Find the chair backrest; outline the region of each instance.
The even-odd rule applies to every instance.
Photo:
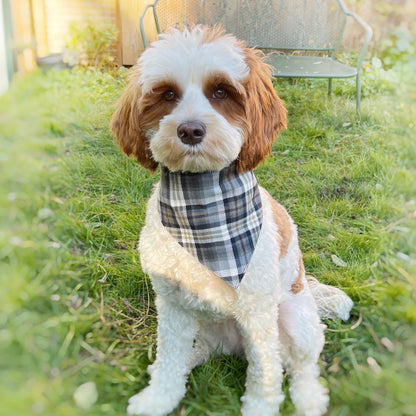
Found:
[[[181,27],[185,25],[200,24],[210,25],[221,24],[228,33],[234,34],[237,38],[245,40],[249,46],[253,46],[263,49],[302,50],[320,50],[333,51],[338,49],[345,26],[346,18],[346,10],[341,0],[196,0],[184,0],[180,1],[166,0],[158,0],[154,2],[155,18],[157,19],[158,31],[162,32],[171,27]]]

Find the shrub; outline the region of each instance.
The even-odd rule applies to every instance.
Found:
[[[385,69],[389,69],[394,67],[399,64],[410,64],[416,70],[416,36],[404,27],[400,27],[394,29],[389,32],[388,36],[381,40],[380,46],[377,51],[377,55],[382,62]]]
[[[88,68],[92,68],[95,70],[104,70],[114,65],[114,54],[112,49],[116,43],[119,32],[113,23],[101,21],[94,21],[87,19],[80,22],[74,22],[70,24],[69,30],[71,38],[67,46],[69,51],[76,53],[75,58],[76,62],[72,62]]]

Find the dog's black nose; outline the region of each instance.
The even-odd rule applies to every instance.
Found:
[[[180,124],[177,129],[177,135],[181,141],[185,144],[192,145],[196,145],[202,141],[206,133],[206,127],[203,122],[197,121],[187,121]]]

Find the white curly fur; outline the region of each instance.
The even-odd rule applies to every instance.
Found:
[[[281,206],[276,212],[275,203],[264,189],[260,188],[263,211],[263,226],[249,266],[239,288],[235,290],[209,270],[177,243],[161,223],[157,209],[159,186],[157,184],[147,206],[146,223],[142,230],[139,243],[140,258],[143,269],[150,277],[157,296],[158,326],[156,361],[148,368],[151,379],[148,387],[130,399],[127,410],[130,415],[164,416],[173,411],[185,394],[187,377],[194,367],[205,362],[214,354],[222,353],[244,355],[248,361],[246,390],[242,398],[242,416],[276,416],[284,396],[281,390],[283,371],[287,371],[291,380],[290,393],[299,415],[318,416],[325,413],[328,403],[328,390],[319,383],[318,359],[324,345],[324,326],[318,316],[347,319],[352,305],[351,300],[340,290],[321,284],[314,278],[305,276],[298,244],[296,226]],[[203,42],[204,29],[197,28],[192,31],[176,32],[164,36],[144,53],[138,64],[141,72],[140,88],[151,94],[153,85],[165,77],[181,86],[183,99],[170,114],[161,119],[158,128],[147,133],[156,161],[163,163],[183,145],[175,135],[177,125],[195,114],[207,124],[207,133],[233,143],[225,143],[225,148],[209,147],[210,157],[201,159],[204,143],[188,159],[168,160],[176,170],[191,167],[193,171],[220,168],[234,160],[243,142],[239,128],[212,108],[202,91],[203,78],[211,69],[220,70],[238,84],[251,76],[244,57],[244,51],[234,38],[227,36],[207,44]],[[283,235],[291,237],[289,243],[283,248]],[[209,137],[207,141],[215,142],[215,137]]]

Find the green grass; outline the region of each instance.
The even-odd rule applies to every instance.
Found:
[[[116,79],[109,75],[75,72],[36,74],[14,82],[9,92],[0,99],[0,224],[0,401],[3,415],[124,415],[127,398],[147,384],[146,366],[154,359],[156,320],[152,289],[140,266],[135,244],[144,221],[145,203],[159,175],[151,175],[120,153],[112,141],[108,126],[114,103],[125,86],[124,75]],[[284,204],[297,223],[307,271],[327,283],[343,288],[355,301],[350,323],[327,321],[326,345],[321,358],[322,376],[331,389],[330,415],[399,416],[416,414],[415,300],[416,248],[416,139],[415,135],[416,103],[410,88],[395,84],[375,95],[380,82],[366,80],[361,120],[356,115],[348,81],[334,83],[335,96],[328,100],[324,81],[277,82],[276,86],[289,111],[289,128],[278,138],[270,158],[256,172],[259,182]],[[191,373],[187,395],[174,415],[238,416],[240,401],[244,388],[246,363],[234,357],[218,357]],[[97,386],[99,400],[86,411],[76,406],[72,395],[79,385],[92,380]],[[288,399],[282,407],[282,415],[293,414],[293,406]],[[344,268],[333,262],[334,255],[347,264]]]

